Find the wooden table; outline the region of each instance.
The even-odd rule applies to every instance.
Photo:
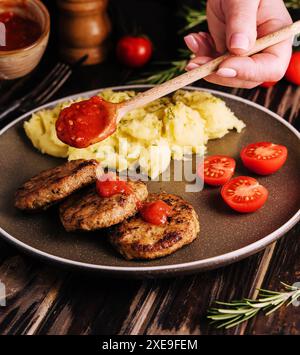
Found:
[[[0,307],[0,334],[174,334],[300,334],[300,307],[283,308],[267,318],[262,315],[251,321],[229,331],[217,330],[209,326],[205,317],[208,306],[215,300],[229,300],[255,296],[257,287],[280,290],[280,280],[292,284],[300,279],[300,227],[298,224],[284,237],[261,252],[242,261],[224,268],[191,276],[157,280],[126,280],[104,278],[100,275],[75,272],[44,264],[22,253],[4,242],[0,240],[0,278],[7,288],[7,307]],[[274,88],[245,90],[217,88],[246,98],[269,108],[300,129],[300,89],[283,81]],[[81,91],[112,85],[119,85],[128,74],[123,72],[117,63],[110,61],[102,65],[82,68],[73,76],[56,96],[60,97]],[[48,66],[54,52],[50,46],[44,66]],[[5,91],[7,84],[1,83],[0,93]],[[204,82],[200,82],[201,86],[212,87]]]

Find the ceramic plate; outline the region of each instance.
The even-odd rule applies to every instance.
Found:
[[[14,192],[24,181],[43,170],[61,164],[63,160],[44,155],[35,150],[23,131],[23,122],[29,118],[32,111],[11,123],[0,132],[0,159],[1,163],[0,186],[0,224],[2,237],[23,250],[46,260],[83,269],[94,270],[116,276],[143,277],[156,277],[190,273],[219,267],[237,261],[261,250],[284,234],[300,219],[300,186],[300,134],[290,125],[276,114],[252,102],[224,93],[213,91],[212,93],[222,98],[235,113],[247,126],[240,135],[233,131],[220,140],[209,141],[207,154],[222,154],[231,156],[238,160],[236,175],[250,174],[242,167],[239,157],[240,149],[251,142],[270,141],[286,145],[289,152],[287,163],[278,173],[267,177],[256,177],[270,191],[268,203],[256,213],[244,215],[236,213],[227,208],[220,198],[219,190],[215,188],[206,188],[200,193],[185,193],[185,182],[152,182],[148,184],[150,191],[154,192],[162,190],[180,195],[193,205],[199,216],[201,231],[197,240],[172,255],[152,261],[126,261],[112,249],[101,231],[89,234],[65,232],[58,218],[57,208],[53,208],[44,213],[36,214],[24,214],[13,208]],[[113,88],[114,90],[145,89],[146,87],[129,86]],[[88,97],[101,90],[97,90],[73,96]],[[46,105],[42,108],[50,108],[58,102],[68,100],[68,97]],[[200,90],[191,86],[190,90]]]

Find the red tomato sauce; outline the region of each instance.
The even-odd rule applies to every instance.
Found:
[[[5,36],[6,46],[0,46],[0,51],[7,51],[14,50],[26,47],[32,44],[40,37],[41,33],[41,29],[40,25],[36,22],[30,19],[22,17],[12,12],[5,12],[0,14],[0,23],[4,23],[6,31]]]
[[[164,225],[167,221],[168,217],[171,216],[172,212],[172,208],[162,200],[157,200],[157,201],[146,203],[140,208],[140,214],[144,221],[156,225]]]
[[[62,110],[56,123],[56,130],[58,138],[63,142],[75,148],[85,148],[97,142],[97,137],[107,128],[109,116],[109,111],[105,102],[101,97],[96,96],[86,100],[72,104],[72,105]]]
[[[133,192],[131,188],[126,181],[122,180],[119,180],[116,176],[114,180],[113,181],[110,177],[106,180],[102,179],[103,180],[98,180],[96,184],[96,188],[98,193],[101,197],[110,197],[117,194],[123,194],[128,195]]]

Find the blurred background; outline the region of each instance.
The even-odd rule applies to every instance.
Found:
[[[82,80],[80,90],[91,89],[102,85],[119,85],[139,79],[143,82],[147,82],[150,75],[164,73],[166,69],[174,68],[174,73],[177,74],[183,69],[183,63],[178,63],[180,71],[177,71],[178,67],[172,65],[172,61],[179,61],[183,59],[188,59],[189,55],[183,40],[184,35],[192,31],[207,30],[205,18],[205,0],[109,0],[107,11],[111,24],[111,32],[105,44],[105,47],[108,53],[104,65],[114,66],[114,73],[104,70],[102,73],[102,78],[97,77],[97,66],[91,67],[87,70],[95,73],[95,82],[85,83],[84,78]],[[137,69],[133,69],[121,64],[116,55],[116,47],[119,40],[125,35],[138,36],[147,36],[153,45],[153,52],[150,62]],[[59,46],[63,45],[60,41],[60,32],[64,31],[59,25],[59,10],[56,2],[52,0],[44,0],[45,5],[48,7],[51,17],[51,33],[49,45],[45,58],[46,60],[55,61],[59,51]],[[300,18],[300,2],[297,0],[287,0],[286,3],[295,21]],[[157,80],[149,80],[149,83],[158,83],[162,77],[158,77]],[[105,76],[109,74],[109,78]]]

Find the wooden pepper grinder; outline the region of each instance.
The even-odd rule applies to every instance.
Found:
[[[60,41],[60,53],[65,60],[72,63],[87,54],[88,58],[84,64],[96,64],[101,62],[105,59],[106,51],[105,41],[109,34],[111,29],[111,25],[106,11],[107,9],[108,0],[57,0],[60,13],[59,27]]]

